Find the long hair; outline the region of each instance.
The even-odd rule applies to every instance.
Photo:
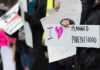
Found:
[[[93,6],[93,5],[95,2],[95,0],[82,0],[82,11],[81,16],[81,20],[80,24],[84,24],[87,18],[88,14],[91,10]]]

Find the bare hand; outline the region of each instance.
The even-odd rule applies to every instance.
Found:
[[[68,20],[64,20],[60,23],[65,27],[69,27],[70,25],[70,21]]]
[[[60,8],[60,0],[55,0],[54,3],[54,8],[57,12]]]

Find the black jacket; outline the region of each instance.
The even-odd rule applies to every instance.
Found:
[[[100,0],[99,3],[98,3],[92,7],[91,11],[89,12],[87,17],[86,22],[88,25],[100,25]]]
[[[100,49],[98,48],[99,49],[95,48],[84,48],[86,47],[82,48],[78,47],[77,50],[76,59],[75,70],[100,70]],[[86,22],[86,25],[100,25],[100,1],[96,4],[93,3],[95,2],[88,2],[89,0],[83,0],[83,4],[82,2],[83,7],[81,8],[83,8],[82,11],[81,21],[81,25],[84,25]],[[88,4],[91,3],[90,5]],[[93,0],[90,0],[91,1]]]
[[[40,50],[38,49],[40,49],[42,45],[41,40],[42,42],[42,36],[44,31],[42,25],[40,21],[41,18],[45,17],[46,9],[46,0],[40,0],[39,6],[38,7],[33,16],[31,16],[27,13],[25,13],[25,20],[31,25],[31,29],[33,38],[33,47],[34,45],[33,50],[37,51],[36,50],[39,52]]]
[[[32,48],[29,50],[30,54],[30,70],[48,70],[48,62],[45,57],[42,45],[42,36],[44,31],[42,25],[40,21],[41,18],[45,17],[46,11],[46,2],[47,4],[46,0],[40,0],[38,7],[35,11],[33,16],[31,16],[27,13],[25,13],[25,19],[31,26],[32,33],[33,39],[33,48]]]
[[[96,4],[94,4],[94,1],[96,0],[83,0],[82,3],[82,9],[81,22],[80,24],[83,24],[81,25],[85,24],[85,21],[87,25],[100,25],[100,1]]]

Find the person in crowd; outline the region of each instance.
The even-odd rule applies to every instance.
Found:
[[[98,48],[87,48],[83,47],[85,48],[79,48],[78,46],[77,51],[76,58],[75,69],[73,70],[99,70],[100,68],[100,59],[99,61],[100,57],[100,49]],[[100,0],[82,0],[82,10],[81,19],[81,23],[79,24],[84,25],[100,25]],[[61,24],[67,27],[68,23],[64,24]]]
[[[21,27],[17,33],[16,34],[16,38],[17,36],[18,40],[16,44],[17,48],[16,46],[16,52],[19,52],[20,56],[21,59],[18,60],[20,60],[22,65],[17,65],[18,67],[22,67],[21,66],[25,69],[23,70],[29,70],[30,64],[30,60],[29,49],[30,49],[28,45],[26,44],[25,39],[25,31],[23,26],[22,29]],[[28,12],[30,16],[32,16],[34,11],[35,7],[36,0],[28,0]],[[20,14],[18,15],[22,15],[20,13],[22,12],[18,12]],[[31,26],[31,25],[30,24],[30,26]]]
[[[13,61],[16,61],[16,64],[15,64],[16,65],[15,68],[16,68],[16,70],[23,70],[23,68],[22,68],[21,60],[20,60],[20,53],[18,51],[15,51],[15,49],[16,47],[13,47],[13,56],[12,56],[12,54],[10,54],[11,53],[11,50],[12,48],[10,47],[10,53],[9,54],[10,54],[10,56],[8,55],[10,59],[10,56],[14,57],[12,59],[13,59]],[[13,6],[17,2],[17,0],[15,0],[10,4],[10,6],[8,6],[9,3],[6,2],[6,0],[5,0],[5,2],[3,2],[4,3],[4,9],[3,10],[2,9],[0,9],[0,16],[1,16],[8,11],[7,10],[10,10],[11,6]],[[13,69],[14,68],[13,66],[15,65],[11,65]],[[8,7],[8,9],[7,8],[5,8],[6,5]],[[15,45],[11,45],[11,46],[15,46]],[[6,62],[6,63],[9,63],[9,62]],[[7,65],[10,65],[10,64],[7,64]],[[4,31],[2,29],[1,30]],[[8,34],[7,35],[9,36]],[[11,36],[10,37],[11,38]],[[8,53],[6,52],[6,53]],[[6,3],[7,3],[7,4]],[[7,50],[7,49],[6,49]],[[13,62],[14,63],[14,62]],[[6,67],[7,68],[7,67]],[[9,69],[9,68],[8,69]],[[13,70],[14,70],[14,69]]]
[[[0,29],[0,40],[1,54],[2,62],[3,66],[3,70],[16,70],[16,65],[15,67],[16,64],[14,59],[15,55],[15,48],[16,38],[12,38],[8,36],[4,33],[2,29]],[[0,15],[1,17],[7,10],[5,12],[5,10],[1,12]]]
[[[21,27],[17,32],[12,35],[12,37],[16,37],[17,38],[16,47],[16,53],[17,51],[20,55],[20,58],[22,66],[24,70],[29,70],[30,65],[29,62],[29,56],[30,58],[29,53],[29,46],[26,45],[25,40],[25,34],[24,27]]]
[[[74,70],[91,70],[89,69],[94,70],[99,70],[100,68],[100,59],[99,61],[100,57],[99,54],[100,56],[100,51],[99,53],[100,49],[98,48],[99,49],[93,48],[77,48],[76,64],[75,68],[76,66],[76,69]],[[100,25],[100,0],[82,0],[82,8],[81,23],[79,24],[84,25]]]
[[[13,34],[13,35],[9,35],[7,34],[9,36],[8,39],[11,44],[12,47],[12,44],[15,41],[12,39],[12,37],[17,38],[17,41],[16,41],[16,53],[19,54],[20,57],[17,56],[15,56],[15,43],[14,43],[14,52],[13,53],[14,53],[14,55],[13,55],[13,59],[15,61],[15,57],[17,60],[16,60],[16,63],[17,63],[16,68],[18,70],[20,69],[20,70],[23,70],[24,69],[24,70],[29,70],[29,65],[31,65],[29,64],[29,53],[28,53],[28,50],[29,49],[28,46],[26,45],[26,43],[25,43],[25,32],[24,32],[24,27],[21,27],[18,31]],[[2,32],[4,33],[2,28]],[[3,58],[4,61],[4,58]],[[20,58],[20,59],[17,59]],[[23,65],[23,68],[22,68]],[[22,62],[20,63],[20,62]],[[9,62],[8,62],[9,63]],[[5,64],[4,64],[5,65]],[[20,64],[20,65],[19,64]],[[7,66],[7,65],[6,65]],[[13,68],[13,67],[12,68]]]
[[[16,66],[15,63],[16,65],[15,61],[14,57],[15,59],[15,48],[16,38],[12,38],[7,36],[4,32],[1,31],[0,34],[2,35],[4,36],[2,36],[6,43],[8,43],[8,45],[3,44],[5,45],[2,44],[1,49],[1,56],[3,64],[3,70],[16,70]],[[2,43],[4,42],[2,41],[1,39]],[[6,37],[6,41],[5,39]],[[4,37],[5,37],[5,38],[4,39]]]
[[[33,48],[31,48],[29,49],[30,57],[30,70],[48,70],[48,62],[45,57],[42,45],[42,41],[43,29],[42,25],[40,21],[41,18],[45,17],[46,9],[46,2],[48,1],[44,0],[36,0],[36,7],[34,11],[32,16],[31,16],[27,13],[25,13],[25,20],[31,25],[31,29],[33,38]]]
[[[30,70],[38,70],[42,69],[43,70],[47,70],[48,68],[48,62],[45,57],[44,54],[44,52],[41,44],[42,34],[43,30],[42,25],[40,21],[41,18],[45,16],[46,6],[46,1],[44,0],[39,0],[41,1],[37,0],[36,2],[36,6],[34,15],[32,16],[28,14],[30,13],[25,13],[25,19],[31,26],[33,38],[33,46],[34,44],[33,48],[31,48],[29,49],[30,57],[30,64],[29,62],[30,65]],[[18,38],[19,31],[18,31],[11,36],[12,37],[16,37],[17,38],[16,47],[17,45],[16,50],[17,52],[17,48],[18,48],[18,52],[22,47],[18,45],[19,43],[19,36]],[[21,13],[19,10],[18,14],[21,15],[20,13]],[[21,42],[20,45],[22,44]],[[29,69],[25,69],[28,70],[29,70]],[[22,46],[24,46],[23,44]],[[21,47],[19,48],[17,47]]]
[[[46,58],[45,57],[42,45],[42,36],[44,31],[42,25],[40,21],[40,19],[46,16],[46,9],[47,1],[45,0],[36,0],[36,9],[34,10],[35,12],[34,11],[33,16],[31,16],[27,13],[25,13],[25,19],[31,26],[32,33],[33,37],[33,48],[32,48],[29,50],[30,54],[30,70],[40,70],[40,69],[44,70],[48,70],[48,62]],[[58,9],[58,7],[55,7],[55,9]]]

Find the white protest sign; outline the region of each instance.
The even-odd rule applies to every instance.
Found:
[[[23,23],[21,17],[16,13],[18,13],[19,5],[17,4],[13,7],[5,14],[0,18],[0,28],[3,28],[5,32],[9,34],[10,35],[11,35],[16,32],[19,28],[23,26]]]
[[[75,24],[79,25],[80,24],[81,12],[82,10],[81,3],[77,4],[78,5],[74,4],[73,3],[73,7],[69,10],[67,10],[67,7],[65,10],[57,12],[58,13],[54,13],[54,14],[47,17],[46,17],[45,21],[43,17],[43,19],[41,19],[41,21],[44,27],[45,24],[53,24],[58,23],[63,19],[70,19],[74,21],[75,23]]]
[[[77,26],[74,25],[67,28],[65,28],[59,25],[55,24],[48,24],[46,25],[45,26],[45,31],[46,35],[45,39],[46,41],[46,45],[55,46],[63,46],[70,47],[68,46],[75,47],[87,47],[100,48],[100,39],[99,26],[93,25],[89,26],[83,25],[85,26],[81,25]]]
[[[74,55],[76,55],[76,48],[74,47],[68,46],[70,47],[62,46],[51,46],[49,45],[48,47],[49,51],[48,49],[49,61],[50,63],[53,62],[66,58],[70,57]]]
[[[0,28],[4,28],[5,27],[7,23],[5,25],[5,22],[9,22],[10,18],[9,20],[10,17],[12,19],[16,12],[17,14],[18,10],[18,4],[17,4],[12,8],[11,9],[11,10],[7,12],[7,13],[0,17]],[[9,16],[9,14],[10,14],[10,15]]]
[[[58,24],[59,25],[47,24],[45,28],[45,40],[46,44],[48,47],[49,57],[49,61],[50,63],[53,62],[66,58],[72,56],[76,54],[76,47],[85,47],[92,48],[90,47],[95,48],[100,48],[100,34],[99,30],[100,30],[99,28],[100,26],[92,26],[94,25],[86,26],[87,25],[83,26],[83,25],[78,26],[74,26],[74,25],[67,28],[65,28]]]
[[[54,9],[49,9],[47,10],[49,15],[55,14],[56,12],[56,10]]]
[[[71,10],[76,7],[78,9],[82,8],[81,7],[81,0],[60,0],[60,7],[59,11],[66,11],[64,12]]]
[[[75,54],[76,54],[76,47],[87,47],[100,48],[100,43],[99,26],[78,26],[80,24],[80,20],[82,8],[81,1],[79,0],[61,0],[61,5],[62,3],[60,11],[52,15],[51,15],[48,17],[41,19],[42,24],[45,32],[45,37],[46,35],[45,40],[47,47],[48,45],[49,58],[49,62],[52,62],[57,61],[61,59],[66,58]],[[60,25],[61,21],[65,19],[69,19],[73,21],[74,21],[75,25],[76,24],[78,25],[76,26],[71,26],[67,28],[64,28],[64,27]]]

